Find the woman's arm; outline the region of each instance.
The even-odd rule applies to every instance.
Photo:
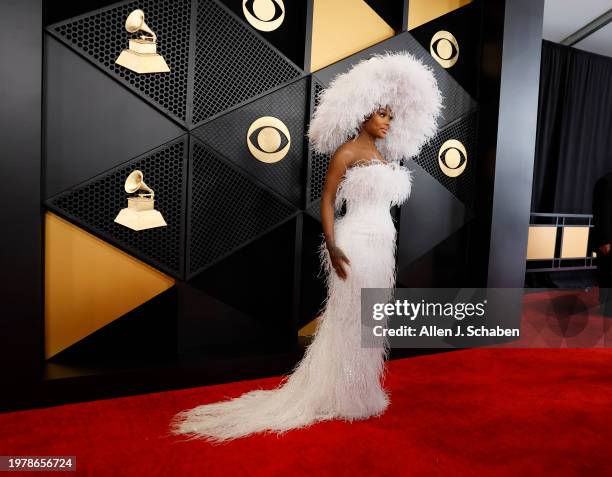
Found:
[[[345,279],[347,275],[343,262],[350,265],[349,260],[341,249],[335,244],[334,225],[334,209],[337,189],[340,182],[352,160],[352,153],[345,149],[336,151],[331,159],[326,176],[322,193],[320,205],[323,231],[325,238],[327,248],[330,254],[332,265],[340,278]]]

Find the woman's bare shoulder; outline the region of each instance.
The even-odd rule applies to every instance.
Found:
[[[330,165],[336,168],[340,168],[345,169],[351,165],[355,161],[356,155],[354,148],[349,147],[345,144],[343,144],[334,152],[331,158]]]
[[[342,162],[346,168],[349,168],[360,163],[366,163],[369,161],[365,157],[363,150],[359,146],[354,145],[350,143],[345,143],[338,148],[334,154],[332,161],[337,157],[339,157],[338,161]]]
[[[349,157],[354,156],[358,154],[359,150],[358,146],[354,145],[351,141],[344,143],[338,147],[334,154],[334,155],[339,154],[344,155],[342,156]]]

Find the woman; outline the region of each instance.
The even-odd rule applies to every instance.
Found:
[[[171,433],[218,442],[264,431],[280,433],[327,419],[359,420],[382,414],[389,404],[389,397],[381,385],[388,343],[376,348],[361,347],[361,288],[392,288],[395,284],[395,266],[396,230],[389,210],[391,205],[399,205],[410,196],[412,181],[411,171],[399,165],[400,159],[416,155],[424,143],[435,134],[443,101],[432,70],[407,52],[389,52],[374,56],[355,65],[347,72],[337,76],[322,93],[309,127],[308,136],[314,150],[323,154],[332,154],[321,199],[323,238],[319,250],[327,291],[319,325],[303,359],[277,388],[269,390],[257,389],[230,400],[198,406],[178,413],[171,422]],[[334,214],[347,200],[347,214],[335,220]]]

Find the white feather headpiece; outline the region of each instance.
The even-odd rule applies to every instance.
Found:
[[[418,154],[423,144],[437,133],[437,119],[441,112],[443,98],[437,84],[432,68],[406,51],[376,54],[355,64],[346,72],[335,76],[327,88],[323,90],[309,126],[307,136],[314,150],[323,154],[333,154],[337,148],[355,135],[365,118],[380,107],[388,105],[391,109],[394,117],[385,139],[376,139],[376,146],[386,160],[396,162],[403,158],[409,158]]]

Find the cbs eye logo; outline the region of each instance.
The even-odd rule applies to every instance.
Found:
[[[430,44],[430,53],[441,66],[445,68],[449,68],[457,62],[459,55],[459,48],[458,43],[454,36],[449,31],[439,31],[433,35]]]
[[[272,163],[282,160],[287,154],[290,148],[291,142],[290,134],[288,129],[282,121],[277,118],[269,116],[264,116],[254,121],[248,129],[246,139],[249,150],[253,156],[261,162]]]
[[[285,15],[285,8],[282,0],[243,0],[243,13],[248,22],[255,28],[261,31],[272,31],[278,28],[283,22]]]
[[[444,142],[440,148],[438,154],[438,160],[439,166],[444,174],[450,177],[457,177],[463,173],[467,164],[467,153],[465,148],[461,142],[452,139]]]

